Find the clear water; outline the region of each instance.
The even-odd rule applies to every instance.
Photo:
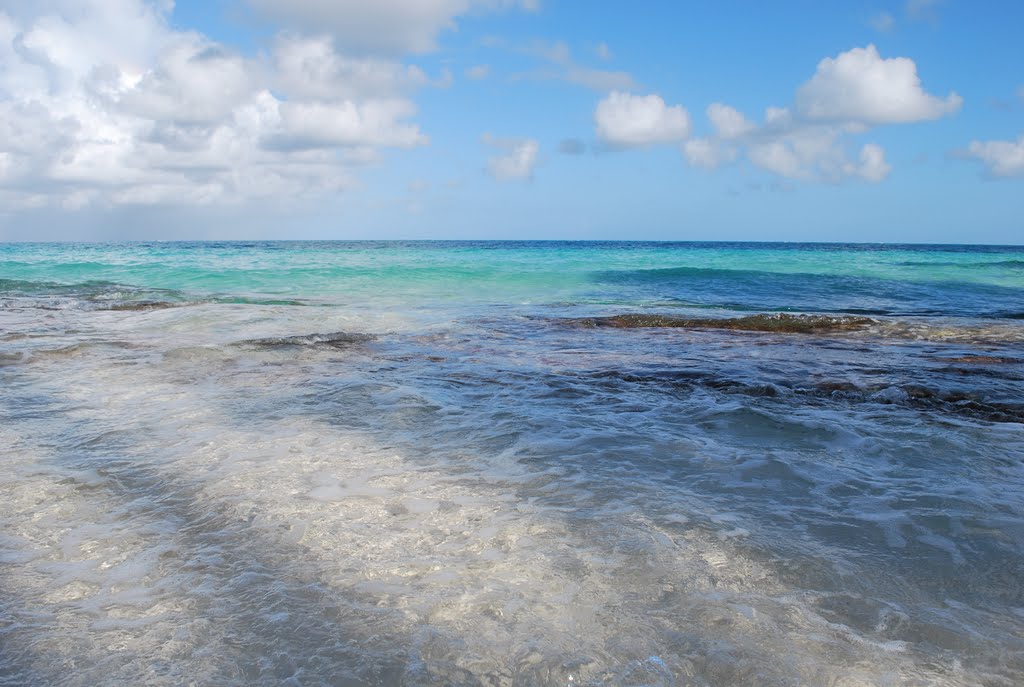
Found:
[[[1024,684],[1024,248],[746,244],[324,243],[0,244],[0,685],[919,685],[1008,686]],[[627,313],[711,320],[775,313],[871,318],[862,326],[802,333],[695,327],[583,327],[580,320]]]

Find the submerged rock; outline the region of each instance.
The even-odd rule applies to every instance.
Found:
[[[876,321],[865,317],[843,316],[772,314],[761,314],[732,318],[685,318],[665,315],[632,313],[605,317],[577,318],[566,320],[571,325],[586,328],[608,327],[629,329],[636,328],[665,328],[720,329],[743,331],[789,333],[814,333],[832,331],[850,331],[862,329]]]
[[[186,304],[163,301],[130,301],[110,305],[101,309],[115,311],[144,311],[180,307]]]
[[[946,357],[938,357],[933,359],[940,362],[968,364],[990,365],[1013,364],[1017,364],[1024,363],[1024,359],[1010,357],[981,355],[962,355],[964,356]]]
[[[807,386],[786,383],[724,377],[705,371],[665,369],[634,373],[618,370],[603,370],[590,373],[586,376],[598,381],[614,383],[642,384],[687,391],[696,388],[705,388],[728,394],[767,398],[805,399],[809,404],[824,400],[851,405],[870,403],[904,406],[931,413],[944,413],[999,423],[1024,423],[1024,404],[986,398],[983,392],[958,389],[942,389],[916,384],[891,384],[860,386],[849,380],[823,380]]]
[[[302,335],[255,339],[240,342],[240,345],[253,347],[268,348],[299,347],[303,346],[318,347],[344,348],[349,346],[368,342],[377,338],[371,334],[344,332],[333,332],[331,333],[318,333]]]

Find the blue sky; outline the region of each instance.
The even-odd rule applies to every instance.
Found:
[[[227,0],[206,2],[126,0],[13,0],[0,9],[0,239],[417,238],[887,241],[1024,244],[1024,54],[1018,41],[1024,6],[1017,2],[968,3],[956,0],[865,2],[578,3],[553,0]]]

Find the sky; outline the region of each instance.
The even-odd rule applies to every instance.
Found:
[[[1013,0],[877,0],[695,3],[541,0],[0,0],[0,240],[389,239],[591,239],[823,241],[1023,244],[1024,235],[1024,4]]]

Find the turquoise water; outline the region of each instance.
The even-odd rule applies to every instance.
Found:
[[[1024,247],[789,244],[484,242],[276,242],[264,243],[1,244],[0,253],[0,684],[683,685],[1015,685],[1024,677]]]
[[[897,313],[926,309],[930,314],[977,315],[1021,314],[1019,289],[1024,288],[1024,248],[1007,248],[778,244],[491,242],[274,242],[268,243],[64,244],[8,244],[0,248],[0,268],[9,290],[46,282],[97,289],[119,285],[171,291],[177,298],[239,297],[294,297],[323,305],[384,298],[411,298],[429,306],[440,298],[447,302],[556,303],[569,298],[583,304],[622,304],[712,307],[793,308],[795,303],[814,311],[866,309]]]

